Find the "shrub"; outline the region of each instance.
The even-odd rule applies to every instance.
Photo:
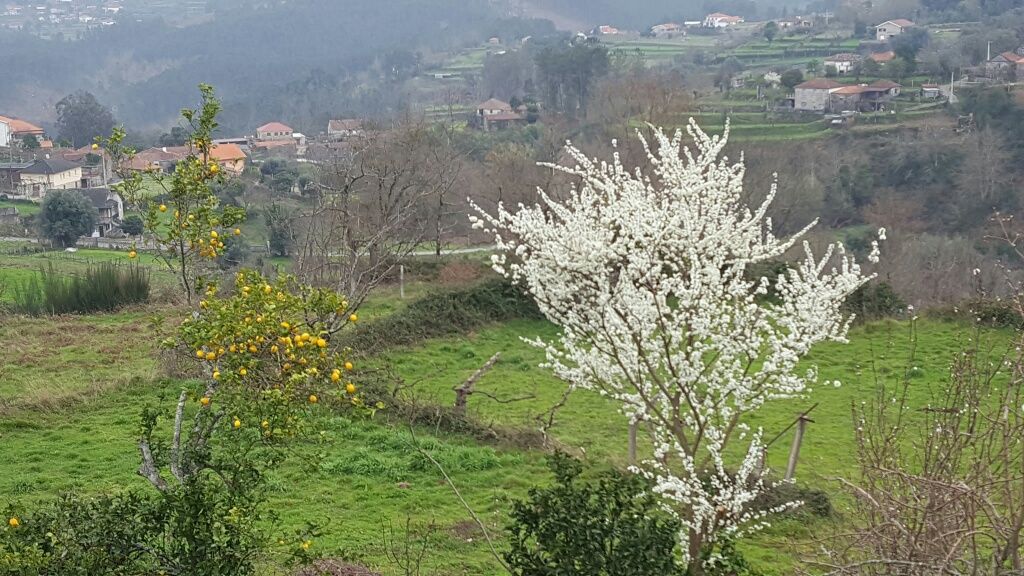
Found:
[[[533,301],[518,288],[501,279],[496,278],[464,289],[434,293],[412,303],[402,311],[364,325],[344,337],[343,344],[364,353],[375,354],[394,346],[411,345],[426,339],[465,333],[486,324],[520,318],[541,318],[540,314]]]
[[[856,314],[858,321],[874,320],[899,315],[907,309],[907,305],[888,282],[880,281],[865,284],[849,296],[844,304],[844,310],[848,313]]]
[[[133,236],[141,235],[144,231],[144,223],[141,217],[137,215],[130,215],[125,218],[121,225],[121,229],[126,235]]]
[[[581,480],[582,466],[567,456],[558,453],[549,461],[557,483],[549,488],[533,488],[527,500],[514,503],[511,523],[508,528],[512,548],[504,556],[516,576],[546,576],[584,574],[591,576],[660,576],[683,575],[683,569],[676,561],[675,549],[680,526],[679,521],[664,516],[646,481],[637,476],[610,471],[589,482]]]
[[[90,265],[84,275],[64,276],[55,272],[52,265],[45,269],[41,269],[28,280],[13,287],[14,309],[18,312],[35,316],[42,315],[74,314],[110,311],[126,305],[145,302],[149,299],[150,285],[150,272],[139,265],[122,266],[109,263]]]

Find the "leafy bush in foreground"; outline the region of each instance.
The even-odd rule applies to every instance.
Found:
[[[517,576],[566,576],[580,574],[591,576],[670,576],[684,573],[674,554],[680,526],[678,521],[664,516],[647,483],[640,477],[611,471],[590,482],[581,480],[582,465],[565,455],[555,454],[549,464],[557,480],[553,487],[532,489],[528,500],[514,503],[509,530],[511,549],[504,558]]]

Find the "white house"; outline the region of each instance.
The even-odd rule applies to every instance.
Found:
[[[858,63],[863,59],[860,55],[851,53],[841,53],[827,57],[823,60],[823,64],[826,68],[831,67],[835,69],[838,74],[845,74],[850,72],[854,67]]]
[[[6,147],[10,146],[11,134],[10,124],[0,118],[0,147]]]
[[[876,26],[876,39],[879,41],[886,41],[895,36],[902,34],[908,29],[914,27],[915,23],[906,19],[896,19],[884,22]]]
[[[713,13],[706,16],[702,25],[707,28],[723,28],[736,25],[744,22],[745,20],[739,16],[734,16],[722,13]]]

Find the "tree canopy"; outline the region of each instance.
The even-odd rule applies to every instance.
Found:
[[[111,111],[100,103],[92,93],[84,91],[78,91],[65,97],[56,104],[57,122],[60,137],[66,140],[76,147],[84,146],[90,143],[96,138],[108,135],[114,127],[116,122]]]
[[[96,208],[80,193],[74,190],[55,190],[48,193],[43,202],[39,216],[40,230],[43,236],[62,247],[73,246],[80,236],[91,234],[95,228],[98,216]]]

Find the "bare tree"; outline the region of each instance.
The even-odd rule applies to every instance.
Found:
[[[317,179],[313,209],[296,220],[302,236],[296,264],[297,273],[308,283],[331,286],[348,294],[351,308],[357,309],[372,289],[381,283],[400,261],[407,257],[441,225],[432,222],[431,215],[447,205],[444,198],[454,184],[458,170],[450,164],[456,160],[450,155],[437,153],[434,149],[436,140],[424,124],[408,123],[355,143],[344,152],[335,154],[321,165]]]
[[[902,378],[894,385],[878,382],[875,398],[853,407],[860,475],[854,480],[840,479],[854,497],[855,530],[836,539],[825,561],[816,562],[830,574],[846,576],[1015,575],[1024,574],[1021,541],[1024,519],[1024,335],[1019,334],[1006,350],[984,347],[980,333],[971,339],[972,346],[953,357],[948,380],[931,392],[924,407],[911,404],[914,377],[913,355]],[[1024,321],[1024,287],[1007,272],[1010,291],[1009,308]],[[1010,231],[1007,220],[998,218],[1001,239],[1016,251],[1019,237]]]

